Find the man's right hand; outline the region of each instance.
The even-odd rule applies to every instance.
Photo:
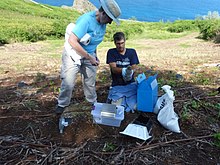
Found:
[[[100,62],[98,61],[96,57],[94,57],[89,54],[88,53],[88,58],[90,61],[92,65],[97,66],[98,66]]]

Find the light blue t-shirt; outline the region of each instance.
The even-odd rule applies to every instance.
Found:
[[[72,32],[80,39],[87,33],[91,36],[91,39],[89,44],[88,45],[84,45],[80,43],[83,48],[89,53],[91,53],[91,54],[95,52],[97,47],[102,41],[104,37],[106,30],[106,24],[100,24],[96,19],[96,11],[91,11],[93,12],[86,13],[79,17],[74,28]]]

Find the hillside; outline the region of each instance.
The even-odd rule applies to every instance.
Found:
[[[1,21],[0,28],[0,43],[3,44],[26,41],[30,42],[34,42],[39,41],[50,39],[63,39],[66,27],[70,22],[75,22],[78,17],[82,14],[71,8],[63,8],[46,5],[37,4],[29,1],[19,0],[2,0],[0,3],[0,9],[1,13],[0,20]],[[178,21],[173,23],[167,22],[166,23],[160,22],[140,22],[133,20],[121,20],[121,25],[117,26],[114,22],[110,25],[108,25],[107,30],[105,37],[105,41],[111,41],[113,34],[117,31],[122,31],[126,34],[127,38],[133,38],[138,37],[160,39],[174,38],[186,35],[189,32],[194,31],[198,31],[198,21]],[[79,3],[79,7],[83,4]]]
[[[74,117],[72,123],[64,129],[64,134],[59,134],[58,123],[59,118],[54,114],[54,110],[59,92],[60,82],[59,76],[61,59],[60,55],[62,51],[63,41],[48,41],[33,43],[20,43],[1,46],[0,53],[1,68],[0,77],[1,90],[0,103],[0,116],[1,130],[0,137],[1,141],[0,154],[0,160],[1,164],[34,163],[46,163],[55,165],[64,163],[69,164],[152,164],[197,164],[206,164],[215,165],[220,162],[219,151],[220,153],[219,140],[220,125],[219,121],[220,113],[220,96],[218,90],[220,84],[219,79],[220,71],[219,67],[220,59],[219,53],[220,49],[219,45],[197,39],[198,33],[194,33],[177,39],[161,40],[144,39],[128,40],[126,46],[136,48],[141,63],[138,73],[144,72],[148,75],[159,73],[158,77],[159,87],[163,85],[170,85],[175,92],[174,110],[179,115],[179,123],[182,133],[179,134],[170,132],[161,126],[158,122],[155,114],[151,113],[142,113],[153,121],[152,134],[153,138],[147,141],[143,141],[138,139],[121,135],[119,132],[123,131],[128,124],[137,117],[140,112],[130,113],[126,113],[120,127],[112,127],[101,125],[97,125],[93,123],[91,114],[91,108],[84,100],[81,81],[77,83],[74,100],[69,109]],[[101,63],[98,70],[97,81],[98,102],[105,102],[110,84],[109,70],[107,65],[105,64],[106,52],[108,48],[113,46],[112,42],[105,42],[98,48],[98,53]],[[176,77],[177,74],[183,76],[182,80]],[[160,96],[163,92],[160,89]]]
[[[220,45],[210,41],[201,39],[201,35],[195,25],[195,21],[179,21],[175,23],[144,23],[133,21],[122,21],[121,26],[117,27],[113,24],[108,27],[105,40],[99,45],[97,54],[100,60],[97,76],[97,88],[98,102],[105,103],[111,83],[109,67],[106,63],[106,53],[108,49],[114,47],[112,40],[112,34],[116,31],[124,31],[127,37],[126,47],[136,49],[140,62],[136,71],[135,76],[141,73],[145,73],[147,77],[158,73],[157,79],[159,87],[158,98],[164,94],[161,88],[164,85],[170,85],[175,97],[174,104],[174,110],[179,117],[178,122],[182,133],[174,133],[165,128],[158,122],[156,114],[149,112],[126,112],[119,128],[95,124],[91,114],[92,106],[85,101],[80,76],[77,82],[71,104],[64,113],[70,118],[69,126],[65,127],[63,135],[59,131],[59,117],[54,112],[61,84],[60,76],[61,56],[64,42],[63,37],[66,23],[73,21],[81,14],[74,10],[70,10],[49,6],[43,6],[20,0],[0,0],[1,21],[0,28],[0,62],[0,123],[1,127],[0,136],[0,164],[8,165],[31,164],[70,165],[74,164],[103,165],[109,164],[126,165],[140,165],[144,164],[159,165],[198,165],[220,165],[220,51]],[[152,121],[151,138],[145,141],[121,134],[128,124],[133,122],[141,114]]]
[[[60,8],[60,7],[49,6],[47,5],[36,4],[29,1],[19,0],[2,0],[0,3],[0,12],[2,13],[0,17],[0,43],[4,44],[5,43],[28,41],[34,42],[40,40],[44,40],[54,38],[62,38],[64,35],[65,28],[67,24],[71,22],[75,22],[76,18],[81,14],[74,10]]]
[[[96,8],[89,0],[74,0],[73,7],[74,9],[80,12],[84,12],[82,13],[87,12],[93,10],[97,9]]]

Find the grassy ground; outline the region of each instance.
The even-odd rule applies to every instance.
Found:
[[[140,60],[141,65],[145,65],[147,67],[152,67],[156,70],[170,70],[175,72],[181,74],[187,78],[190,77],[189,75],[194,72],[202,72],[202,70],[205,72],[211,72],[213,85],[218,83],[216,78],[219,72],[218,68],[214,66],[219,63],[220,58],[219,53],[219,46],[210,42],[206,42],[202,40],[195,38],[199,35],[196,33],[192,33],[182,38],[164,40],[144,39],[127,40],[126,45],[127,47],[131,47],[136,49]],[[0,70],[1,76],[6,77],[10,76],[10,74],[19,73],[28,73],[28,71],[34,71],[39,72],[38,68],[42,66],[41,72],[58,74],[60,67],[60,59],[62,51],[63,45],[63,40],[48,40],[48,41],[33,43],[17,43],[9,45],[2,46],[0,50],[2,55],[0,58],[2,62]],[[114,47],[113,42],[103,42],[98,49],[98,55],[101,62],[100,69],[107,66],[105,63],[106,57],[106,53],[109,48]],[[7,75],[3,74],[7,71]],[[10,57],[10,60],[7,58]],[[214,78],[216,81],[215,83]]]
[[[141,141],[133,138],[125,137],[119,134],[139,113],[126,113],[125,118],[119,128],[116,128],[93,124],[90,112],[90,108],[85,104],[82,88],[80,81],[77,83],[74,97],[75,104],[71,106],[75,114],[73,124],[66,128],[63,135],[59,134],[58,129],[58,122],[54,112],[60,84],[59,76],[63,44],[63,40],[53,40],[34,43],[18,43],[0,46],[0,59],[1,63],[0,70],[0,82],[1,86],[0,107],[0,122],[2,130],[0,136],[1,143],[0,150],[0,164],[9,163],[13,164],[20,163],[44,163],[57,164],[61,163],[72,164],[111,164],[144,164],[217,164],[220,162],[219,151],[219,142],[218,138],[213,138],[214,133],[219,135],[220,129],[220,97],[218,89],[220,86],[220,46],[211,42],[206,42],[197,38],[199,33],[192,33],[179,38],[166,40],[152,39],[129,39],[126,43],[127,47],[131,47],[136,49],[140,60],[140,64],[136,74],[144,72],[147,76],[158,73],[159,88],[163,85],[170,85],[174,91],[175,96],[174,109],[179,117],[179,124],[182,132],[178,134],[173,133],[165,129],[157,122],[156,115],[147,112],[146,116],[151,118],[153,122],[153,138],[148,141]],[[98,72],[97,79],[97,93],[99,102],[105,102],[111,81],[108,65],[105,64],[106,53],[109,48],[114,46],[112,42],[103,42],[98,49],[98,55],[101,62]],[[27,85],[19,87],[23,83]],[[159,95],[163,94],[160,89]]]

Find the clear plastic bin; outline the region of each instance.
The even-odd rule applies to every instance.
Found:
[[[106,125],[111,126],[119,127],[121,123],[121,122],[124,118],[124,107],[122,106],[117,106],[113,104],[100,103],[96,103],[94,104],[94,108],[91,112],[92,116],[93,114],[93,119],[94,123]]]

